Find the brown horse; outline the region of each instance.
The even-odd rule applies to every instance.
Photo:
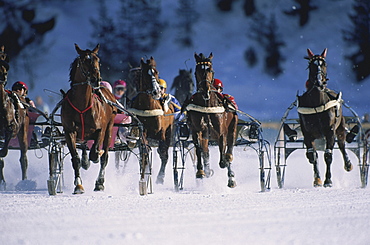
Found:
[[[89,159],[94,162],[98,162],[100,156],[100,171],[96,181],[94,191],[100,191],[104,190],[104,179],[105,171],[108,161],[108,149],[110,142],[114,120],[117,111],[116,107],[109,105],[105,100],[115,101],[114,96],[105,88],[98,86],[101,80],[99,59],[97,55],[99,48],[99,44],[92,50],[81,50],[76,43],[75,48],[79,56],[71,64],[70,74],[71,88],[66,94],[62,103],[61,114],[62,125],[64,129],[67,146],[71,155],[75,178],[74,184],[75,184],[74,194],[79,194],[84,193],[80,173],[81,161],[76,148],[76,143],[79,142],[85,146],[87,140],[95,140],[90,150]],[[83,147],[82,165],[86,170],[89,165],[84,148]]]
[[[28,149],[28,142],[27,138],[29,123],[29,118],[27,115],[26,108],[21,104],[21,100],[25,102],[23,98],[19,98],[14,94],[10,95],[11,92],[8,93],[4,88],[6,83],[8,74],[9,66],[7,62],[7,56],[4,51],[4,45],[0,49],[0,121],[0,137],[4,138],[4,143],[0,152],[0,188],[5,190],[6,186],[3,172],[4,166],[4,161],[3,157],[7,156],[9,143],[11,139],[17,136],[21,153],[20,160],[21,167],[22,173],[22,180],[27,180],[27,174],[28,162],[26,153]],[[18,104],[17,114],[16,112],[14,103]]]
[[[165,110],[163,105],[160,100],[161,95],[158,80],[158,72],[156,68],[156,63],[153,57],[152,57],[145,62],[141,58],[141,75],[139,85],[139,91],[137,97],[132,102],[132,107],[130,111],[135,114],[144,125],[144,139],[150,138],[158,141],[158,151],[161,161],[161,167],[157,176],[156,184],[164,184],[165,168],[168,161],[168,151],[172,137],[172,130],[174,122],[174,109],[172,105],[169,106],[168,110]]]
[[[326,166],[326,171],[324,187],[332,187],[330,166],[332,162],[332,153],[335,142],[335,137],[337,137],[338,145],[344,160],[344,167],[346,171],[351,171],[353,167],[349,159],[345,150],[345,141],[346,135],[345,122],[342,113],[341,102],[341,93],[338,94],[327,88],[327,84],[326,59],[327,49],[324,50],[321,55],[314,55],[311,50],[307,49],[309,62],[309,77],[307,83],[307,91],[302,95],[298,97],[298,110],[301,128],[304,138],[304,143],[307,149],[306,156],[311,164],[313,164],[314,176],[314,187],[323,186],[318,169],[317,154],[314,140],[325,138],[326,142],[326,149],[324,155]]]
[[[236,133],[238,117],[235,111],[230,112],[222,95],[217,93],[212,84],[214,77],[214,71],[212,65],[212,52],[208,58],[201,53],[199,55],[195,53],[196,67],[195,72],[197,91],[188,101],[184,103],[183,109],[188,110],[187,119],[192,135],[193,141],[196,149],[197,161],[197,169],[196,178],[210,177],[211,173],[209,158],[209,150],[208,146],[209,140],[216,140],[218,143],[220,155],[219,167],[228,169],[228,186],[232,188],[236,186],[236,182],[234,178],[234,173],[231,168],[231,164],[233,157],[233,148],[236,138]]]

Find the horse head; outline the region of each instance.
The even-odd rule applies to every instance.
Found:
[[[196,52],[194,55],[196,61],[196,65],[195,74],[197,85],[197,91],[202,93],[204,97],[205,98],[209,98],[209,95],[211,91],[213,79],[214,77],[214,71],[212,65],[212,61],[213,55],[211,52],[208,58],[206,57],[201,53],[198,55]]]
[[[158,70],[156,68],[156,63],[153,57],[149,57],[151,58],[149,59],[145,62],[143,58],[141,60],[141,76],[139,90],[141,92],[145,92],[148,94],[152,95],[153,99],[159,100],[161,96],[159,84],[158,82],[159,80],[158,74],[159,74]]]
[[[327,77],[327,73],[326,66],[327,68],[326,60],[325,60],[327,52],[327,48],[325,48],[321,55],[314,55],[312,51],[308,49],[307,48],[308,56],[304,58],[309,59],[309,67],[308,65],[309,72],[308,87],[311,88],[314,86],[321,90],[325,89],[327,85],[327,80],[329,80]]]
[[[92,50],[87,49],[83,50],[75,43],[75,48],[79,56],[77,57],[71,65],[70,77],[70,81],[72,82],[71,86],[83,84],[88,84],[94,87],[98,87],[101,80],[100,71],[100,60],[97,54],[100,46],[99,44]]]
[[[7,81],[7,77],[9,68],[9,65],[7,61],[7,54],[5,52],[5,48],[6,47],[2,46],[0,48],[0,82],[5,83]]]

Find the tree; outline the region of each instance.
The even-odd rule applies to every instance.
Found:
[[[264,61],[265,72],[272,76],[276,76],[280,75],[283,71],[281,64],[285,59],[280,52],[280,48],[286,44],[282,41],[281,41],[276,29],[278,29],[274,15],[272,15],[268,21],[265,16],[259,13],[254,16],[254,20],[250,29],[249,37],[256,41],[265,51],[265,57]]]
[[[245,0],[243,5],[243,9],[246,16],[252,16],[256,11],[255,0]]]
[[[356,75],[356,81],[361,82],[370,75],[370,1],[366,0],[355,0],[355,2],[353,5],[354,14],[348,15],[353,25],[348,29],[343,31],[343,36],[345,41],[351,45],[357,46],[356,51],[350,55],[345,58],[349,59],[352,63],[352,67]]]
[[[293,6],[292,10],[283,12],[288,15],[294,16],[298,15],[299,17],[299,22],[300,26],[303,26],[308,23],[310,11],[318,9],[317,8],[317,7],[311,5],[311,0],[294,0],[297,4],[298,2],[299,7]]]
[[[158,44],[163,25],[159,19],[161,10],[160,0],[120,0],[120,7],[118,15],[115,22],[107,16],[107,12],[106,8],[100,8],[100,13],[98,19],[92,20],[95,30],[93,37],[97,42],[101,43],[101,47],[108,46],[100,55],[105,67],[102,71],[105,78],[109,79],[114,78],[125,78],[128,76],[130,65],[137,66],[139,65],[140,58],[144,56],[147,52],[154,51]],[[107,19],[98,25],[95,24],[101,20],[102,17]],[[100,3],[102,7],[104,3]]]
[[[196,12],[195,7],[195,1],[193,0],[179,0],[179,6],[176,11],[178,18],[177,29],[178,27],[178,36],[176,40],[177,41],[182,45],[186,47],[191,47],[193,44],[192,38],[193,30],[193,25],[197,20],[199,18],[199,14]]]
[[[17,64],[13,67],[23,67],[29,75],[28,86],[32,89],[34,86],[34,81],[35,77],[33,68],[34,64],[34,60],[38,52],[45,48],[42,44],[42,41],[45,34],[54,28],[56,17],[47,18],[47,20],[38,14],[38,6],[42,4],[42,0],[37,1],[35,0],[32,5],[25,1],[0,0],[0,46],[4,44],[6,52],[12,61],[11,65]],[[27,52],[21,52],[27,48],[28,48]]]

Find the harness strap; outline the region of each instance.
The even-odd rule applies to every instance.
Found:
[[[85,128],[83,114],[84,113],[90,109],[91,109],[93,105],[93,101],[91,104],[91,105],[82,111],[80,111],[77,107],[73,105],[69,98],[68,93],[66,97],[65,97],[73,109],[77,111],[80,115],[80,118],[82,126],[82,139],[81,139],[83,142],[84,138],[84,132]]]
[[[193,104],[190,104],[185,108],[189,111],[194,111],[204,113],[212,114],[221,113],[225,112],[225,108],[220,106],[216,107],[206,107]]]
[[[145,110],[141,110],[133,108],[128,108],[127,110],[131,113],[132,113],[139,116],[146,117],[160,116],[164,115],[164,111],[161,109]]]
[[[337,99],[335,100],[331,100],[325,104],[317,107],[312,108],[306,107],[299,107],[298,105],[297,109],[298,113],[303,114],[315,114],[323,112],[333,107],[337,107],[337,109],[339,109],[341,105],[342,101],[343,103],[341,96],[342,98],[342,93],[340,92]]]

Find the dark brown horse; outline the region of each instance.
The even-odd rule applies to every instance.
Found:
[[[341,93],[338,94],[327,88],[327,84],[326,59],[327,49],[324,50],[321,55],[315,55],[308,48],[309,72],[309,77],[306,83],[307,91],[302,95],[298,97],[298,110],[301,128],[304,138],[304,143],[307,149],[306,156],[311,164],[313,164],[314,174],[314,181],[313,186],[323,186],[318,169],[317,154],[314,140],[324,138],[326,141],[326,147],[324,155],[326,166],[326,171],[324,187],[332,187],[331,173],[330,169],[332,161],[332,153],[334,146],[336,137],[337,137],[338,145],[344,160],[344,167],[346,171],[351,171],[353,167],[349,159],[345,150],[345,142],[346,134],[344,118],[342,114],[341,99]]]
[[[172,137],[172,130],[174,122],[174,109],[172,105],[169,106],[168,110],[165,110],[160,100],[161,95],[158,80],[158,72],[156,68],[156,63],[153,57],[152,57],[145,62],[141,58],[141,75],[139,85],[139,91],[137,96],[133,101],[130,111],[137,115],[137,116],[144,126],[144,139],[150,138],[158,141],[158,151],[161,161],[161,165],[156,182],[158,184],[163,184],[165,175],[165,170],[168,159],[168,151]]]
[[[21,104],[21,100],[25,102],[23,98],[19,98],[14,94],[11,96],[4,88],[7,80],[7,76],[9,68],[7,61],[7,56],[4,51],[4,45],[0,49],[0,119],[0,137],[4,138],[4,143],[0,152],[0,189],[6,189],[5,182],[3,171],[4,167],[4,161],[3,157],[7,156],[9,143],[11,139],[17,136],[21,153],[20,160],[21,167],[22,173],[22,180],[27,180],[27,174],[28,162],[26,153],[28,149],[28,142],[27,138],[29,123],[29,118],[27,115],[26,108]],[[18,108],[16,113],[15,107],[14,103],[17,103]]]
[[[209,159],[209,150],[208,146],[209,140],[216,140],[218,144],[220,154],[219,167],[228,169],[228,186],[232,188],[236,186],[236,182],[234,178],[234,173],[231,168],[231,163],[233,159],[233,147],[235,142],[238,117],[235,111],[229,111],[225,101],[222,95],[216,92],[212,85],[214,77],[214,71],[212,65],[212,52],[208,58],[201,53],[199,55],[195,53],[196,66],[195,75],[196,79],[197,91],[183,106],[188,112],[187,120],[191,131],[194,144],[196,149],[197,161],[197,169],[196,178],[210,177],[211,173]]]
[[[71,88],[66,94],[62,104],[61,113],[61,119],[64,130],[67,145],[72,158],[72,163],[75,176],[75,187],[74,194],[79,194],[84,193],[80,172],[81,165],[87,169],[89,164],[83,160],[88,161],[86,157],[82,156],[83,161],[82,164],[76,148],[76,143],[85,144],[87,140],[95,140],[91,148],[90,147],[89,160],[94,162],[98,162],[100,156],[100,171],[96,181],[94,191],[100,191],[104,190],[104,179],[105,171],[108,161],[108,149],[110,142],[114,120],[117,111],[116,107],[109,105],[104,99],[115,101],[114,96],[105,88],[98,86],[101,80],[99,59],[97,55],[99,48],[99,44],[92,50],[81,50],[76,43],[75,48],[79,56],[71,64],[70,76]]]
[[[186,99],[190,98],[194,91],[194,82],[192,76],[192,69],[188,70],[182,69],[179,70],[179,75],[175,77],[171,87],[171,90],[175,90],[175,96],[182,105]]]

